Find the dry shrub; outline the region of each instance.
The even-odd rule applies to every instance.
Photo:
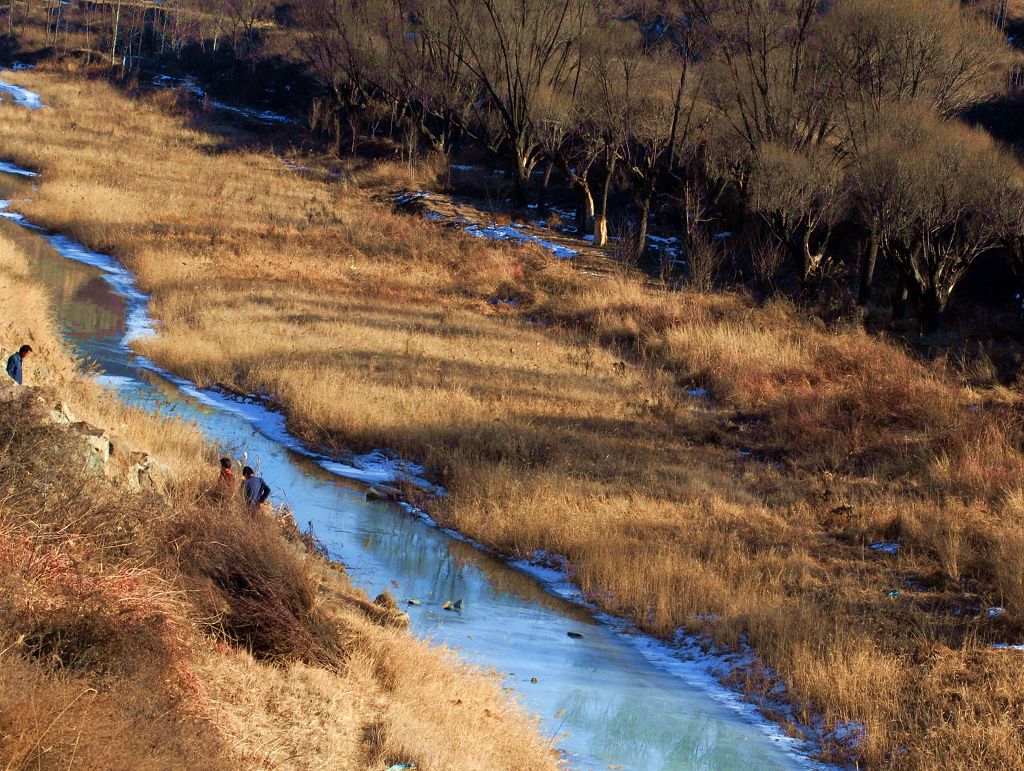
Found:
[[[627,269],[635,269],[643,255],[644,248],[638,241],[638,230],[628,223],[621,225],[618,229],[618,236],[612,246],[612,255],[616,262]]]
[[[721,241],[715,240],[703,229],[696,229],[690,236],[686,253],[689,267],[688,283],[694,290],[706,292],[711,291],[715,286],[725,258],[725,250]]]
[[[766,287],[772,288],[776,277],[785,259],[785,255],[777,238],[763,233],[753,233],[746,239],[750,244],[750,255],[752,267],[755,275]]]
[[[142,673],[135,677],[97,682],[95,678],[48,672],[12,651],[0,649],[0,753],[5,769],[73,768],[94,771],[138,769],[142,764],[151,769],[202,768],[216,767],[223,757],[223,745],[207,720],[192,718],[175,697],[168,698],[167,686],[156,673]]]
[[[232,500],[191,511],[170,525],[169,540],[175,543],[192,580],[207,585],[205,594],[212,620],[222,634],[244,646],[259,658],[295,658],[309,662],[331,663],[338,661],[340,641],[317,604],[319,582],[310,568],[303,548],[290,543],[282,537],[281,528],[270,516],[261,512],[251,516],[237,501]]]
[[[182,614],[174,589],[148,565],[152,543],[140,533],[144,521],[160,517],[146,498],[126,501],[115,496],[87,465],[85,447],[74,433],[50,424],[44,419],[49,402],[30,392],[23,392],[21,400],[7,403],[0,415],[0,446],[4,450],[0,468],[0,488],[12,492],[0,506],[0,557],[4,590],[0,598],[0,612],[9,620],[7,632],[18,637],[21,652],[55,669],[110,670],[116,661],[135,667],[144,659],[171,663],[181,652],[183,633],[175,619]],[[44,605],[37,602],[39,596],[48,598]]]
[[[0,413],[0,489],[8,491],[0,505],[0,754],[10,767],[67,766],[78,764],[88,768],[129,768],[140,753],[149,754],[156,767],[170,767],[176,762],[199,763],[220,753],[211,731],[191,717],[202,709],[203,692],[190,666],[192,635],[181,592],[155,567],[150,550],[153,542],[141,532],[141,525],[156,512],[148,498],[118,494],[87,467],[83,446],[72,433],[43,422],[49,403],[27,390],[20,401],[8,402]],[[160,749],[149,749],[155,730],[162,739]]]
[[[0,564],[3,570],[3,590],[0,594],[0,616],[8,620],[7,635],[17,637],[16,647],[22,655],[53,671],[106,672],[126,667],[131,670],[145,662],[171,666],[183,647],[183,632],[176,620],[181,614],[172,590],[153,571],[123,564],[98,573],[81,565],[90,562],[87,551],[74,541],[52,545],[9,528],[0,532]],[[48,598],[42,607],[37,603],[40,597]]]

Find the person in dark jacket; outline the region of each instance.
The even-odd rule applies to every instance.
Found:
[[[246,505],[250,512],[255,512],[268,498],[270,494],[270,488],[261,477],[256,476],[252,468],[248,466],[244,466],[242,473],[243,478],[242,491]]]
[[[23,372],[24,362],[33,349],[27,344],[21,346],[19,350],[8,358],[6,365],[7,374],[19,385],[23,385]]]

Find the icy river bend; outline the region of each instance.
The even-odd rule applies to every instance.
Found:
[[[52,291],[57,319],[68,342],[101,371],[100,378],[127,403],[197,423],[210,442],[237,456],[245,451],[274,489],[277,502],[289,504],[301,525],[310,522],[333,558],[343,562],[354,583],[372,596],[388,588],[403,605],[412,598],[421,604],[408,607],[413,633],[457,650],[466,661],[498,671],[561,750],[571,767],[589,769],[762,769],[815,767],[798,744],[715,680],[709,670],[714,661],[699,656],[684,659],[675,649],[630,630],[626,623],[585,606],[560,574],[504,560],[394,503],[366,501],[365,487],[354,480],[376,481],[396,472],[394,463],[367,464],[360,470],[310,455],[285,429],[283,417],[256,404],[202,389],[162,371],[130,351],[130,340],[153,332],[145,295],[138,290],[132,276],[114,259],[90,251],[63,236],[42,231],[16,214],[4,213],[0,228],[30,255],[33,272]],[[22,198],[33,193],[31,174],[10,164],[1,164],[2,197]],[[444,602],[463,599],[461,613],[443,610]]]

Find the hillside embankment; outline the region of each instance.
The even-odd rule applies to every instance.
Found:
[[[244,514],[236,497],[218,487],[214,453],[191,426],[124,406],[82,372],[53,329],[49,299],[31,275],[24,252],[0,236],[0,344],[4,357],[24,341],[32,345],[24,387],[0,382],[0,760],[2,768],[294,768],[385,769],[404,762],[423,770],[480,767],[518,769],[557,768],[557,758],[520,709],[500,692],[498,680],[466,668],[453,657],[412,638],[404,629],[405,616],[384,598],[374,603],[352,587],[342,568],[320,559],[294,528],[283,527],[268,514],[253,520]]]
[[[920,362],[886,340],[808,320],[784,301],[757,306],[740,294],[658,290],[626,272],[606,279],[583,275],[543,251],[487,243],[390,210],[374,198],[383,190],[429,182],[405,166],[355,165],[337,181],[291,170],[276,156],[235,148],[214,124],[198,129],[170,92],[132,100],[103,84],[56,72],[11,76],[43,94],[49,108],[31,113],[0,107],[3,155],[45,175],[38,198],[17,206],[34,220],[121,259],[136,275],[163,327],[139,348],[163,366],[194,381],[272,395],[295,433],[316,446],[342,451],[389,447],[428,465],[450,490],[446,500],[426,502],[434,518],[506,553],[531,555],[538,549],[566,556],[574,579],[595,603],[669,639],[680,629],[709,634],[722,645],[751,645],[762,664],[735,672],[735,685],[753,695],[783,695],[798,722],[858,723],[826,749],[837,758],[915,768],[1024,765],[1024,676],[1015,652],[991,645],[1024,640],[1024,500],[1018,396],[1009,390],[969,390],[945,366]]]

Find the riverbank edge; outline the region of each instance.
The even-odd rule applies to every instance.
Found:
[[[527,558],[498,550],[440,523],[429,513],[431,497],[444,494],[444,488],[429,481],[420,465],[400,459],[396,465],[411,470],[415,479],[394,476],[386,482],[407,483],[424,494],[408,495],[399,504],[429,524],[483,551],[501,558],[512,567],[537,579],[540,574],[550,577],[550,564],[563,565],[558,580],[538,580],[547,592],[589,609],[597,619],[633,642],[644,655],[665,670],[713,695],[720,689],[717,697],[763,729],[768,737],[787,749],[798,760],[808,760],[820,767],[817,757],[826,757],[831,761],[853,755],[864,731],[857,724],[842,724],[830,731],[819,716],[808,722],[799,719],[795,708],[786,698],[786,690],[775,688],[761,696],[738,689],[746,673],[777,681],[774,675],[747,646],[735,651],[718,646],[709,635],[694,635],[679,628],[666,640],[640,630],[638,623],[603,610],[599,599],[588,598],[573,582],[571,566],[563,556],[537,552]],[[186,393],[202,401],[217,400],[217,404],[245,413],[247,408],[262,410],[262,418],[245,417],[271,438],[319,463],[323,468],[346,478],[364,482],[347,462],[324,453],[287,430],[288,418],[287,406],[270,396],[255,394],[239,395],[222,388],[204,388],[143,357],[137,356],[138,364],[168,379]],[[115,288],[136,305],[126,342],[159,333],[159,323],[147,314],[148,296],[137,286],[133,275],[116,258],[95,252],[62,235],[44,230],[53,247],[66,257],[95,267],[116,278]],[[14,210],[5,215],[26,227],[40,229]],[[64,253],[53,239],[78,248],[75,257]],[[713,681],[713,685],[699,682],[696,672]],[[384,450],[386,457],[396,456]]]
[[[738,683],[737,670],[769,672],[750,649],[730,652],[716,645],[709,636],[697,637],[678,629],[672,641],[664,641],[639,629],[628,620],[605,611],[572,583],[572,569],[566,558],[538,551],[528,559],[500,551],[438,521],[429,512],[428,499],[445,494],[441,484],[421,483],[422,466],[402,459],[397,465],[415,471],[418,483],[400,475],[388,480],[421,493],[417,506],[408,494],[396,503],[424,523],[483,552],[499,558],[518,571],[534,578],[548,593],[588,609],[598,621],[630,642],[644,657],[669,674],[679,678],[739,713],[798,761],[812,760],[815,768],[828,768],[812,759],[825,748],[831,739],[822,722],[815,725],[800,724],[792,707],[781,698],[756,700],[727,685],[728,678]],[[267,437],[311,459],[326,470],[348,480],[363,482],[356,468],[316,450],[287,430],[287,413],[270,407],[270,398],[253,395],[240,396],[221,388],[205,388],[168,370],[144,356],[135,354],[136,364],[172,382],[179,390],[204,404],[237,413]],[[141,291],[133,291],[135,277],[115,258],[83,248],[71,255],[56,248],[62,256],[116,276],[115,289],[127,288],[126,300],[145,310],[148,297]],[[158,324],[146,314],[148,326],[136,329],[132,339],[158,333]],[[795,738],[781,731],[782,724],[799,725],[804,735]]]
[[[99,379],[95,386],[82,370],[80,361],[67,355],[66,343],[56,329],[47,329],[45,335],[57,337],[57,345],[43,345],[41,361],[30,364],[28,376],[35,379],[31,384],[0,386],[0,402],[13,400],[45,403],[44,422],[63,429],[81,443],[83,458],[96,473],[96,484],[152,493],[167,506],[174,504],[169,495],[184,476],[183,469],[157,462],[149,453],[156,450],[144,442],[137,447],[123,439],[117,429],[118,420],[95,419],[89,399],[95,395],[114,406],[114,418],[139,414],[152,421],[148,414],[124,403]],[[273,528],[283,548],[301,553],[301,561],[311,560],[322,591],[342,604],[339,608],[365,619],[372,628],[395,629],[401,638],[408,633],[408,615],[397,608],[388,596],[371,601],[362,589],[349,585],[344,564],[321,553],[313,540],[294,528],[289,529],[286,517],[281,528]],[[466,677],[466,685],[482,671],[446,651],[441,656],[435,649],[427,655],[450,670],[449,678],[456,682]],[[524,723],[519,728],[533,725],[537,719],[499,690],[495,681],[493,697],[502,703],[494,716],[513,715]],[[145,310],[144,294],[130,292],[130,281],[110,282],[115,292],[125,298],[130,310]],[[22,219],[7,217],[17,224],[44,235],[55,236]],[[215,458],[214,447],[198,436],[194,439],[201,444],[211,459]],[[73,393],[60,385],[67,377],[76,387]],[[52,319],[52,299],[46,290],[48,318]],[[94,263],[72,258],[57,250],[66,259],[95,267]],[[551,744],[533,729],[537,744]],[[224,652],[219,644],[208,656],[215,657]],[[80,421],[75,415],[85,413],[91,422]],[[260,673],[249,670],[246,676],[257,679]],[[32,280],[26,287],[35,291],[37,284]],[[493,677],[485,673],[482,680],[493,681]],[[132,278],[126,272],[117,278]],[[289,674],[280,674],[286,682]],[[152,364],[152,371],[162,372]]]

